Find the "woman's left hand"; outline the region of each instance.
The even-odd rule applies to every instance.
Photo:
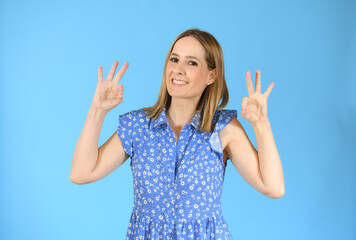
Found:
[[[267,99],[274,85],[274,82],[271,83],[265,93],[261,95],[261,89],[260,70],[256,70],[256,80],[255,85],[256,91],[254,91],[253,85],[251,79],[251,75],[250,71],[246,71],[246,81],[249,97],[242,97],[242,107],[241,116],[253,125],[254,124],[263,123],[268,121],[267,112]]]

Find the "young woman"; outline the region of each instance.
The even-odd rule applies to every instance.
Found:
[[[256,82],[254,91],[249,70],[246,74],[246,80],[249,97],[243,97],[241,114],[253,127],[256,137],[259,152],[252,145],[237,117],[237,110],[223,110],[228,102],[229,96],[224,74],[223,53],[217,40],[209,33],[195,29],[190,29],[179,35],[174,41],[167,54],[159,96],[155,106],[131,111],[120,115],[117,130],[98,150],[98,140],[105,115],[123,101],[123,84],[117,85],[129,65],[127,61],[115,77],[114,76],[118,64],[116,60],[105,82],[103,79],[102,68],[99,66],[99,81],[89,113],[74,153],[70,178],[72,182],[79,184],[94,182],[108,175],[131,156],[130,164],[133,175],[134,197],[134,204],[127,232],[126,239],[233,239],[221,210],[221,196],[225,170],[229,158],[239,173],[250,185],[263,194],[272,198],[284,196],[284,183],[282,167],[267,115],[267,99],[274,85],[273,81],[263,95],[261,91],[260,71],[256,71]]]

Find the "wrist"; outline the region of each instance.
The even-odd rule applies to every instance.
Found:
[[[89,110],[89,114],[87,114],[97,119],[102,118],[104,118],[108,112],[108,111],[105,110],[101,108],[97,107],[96,107],[92,105]]]
[[[258,122],[251,123],[252,127],[256,130],[260,130],[265,129],[265,128],[270,126],[270,123],[268,118],[265,119],[267,120]]]

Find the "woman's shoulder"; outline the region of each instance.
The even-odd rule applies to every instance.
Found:
[[[237,110],[233,109],[217,109],[215,113],[213,119],[213,125],[216,125],[215,128],[219,128],[215,130],[220,130],[224,128],[232,119],[235,115],[235,118],[237,118]]]
[[[213,128],[212,133],[220,132],[222,130],[226,128],[226,127],[231,121],[234,117],[237,118],[237,110],[233,109],[217,109],[213,117],[212,124]]]
[[[134,109],[124,113],[120,114],[119,115],[119,120],[120,124],[125,125],[126,125],[137,128],[144,128],[149,120],[145,111],[143,108],[138,108],[140,109]]]
[[[140,109],[134,109],[124,113],[120,114],[120,118],[122,115],[122,117],[137,118],[147,118],[147,115],[144,109],[142,108],[138,108]]]

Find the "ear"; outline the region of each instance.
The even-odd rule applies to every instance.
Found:
[[[217,72],[215,67],[214,69],[209,72],[209,79],[207,85],[209,85],[213,83],[216,79],[217,77]]]
[[[216,68],[213,68],[215,69],[209,71],[208,80],[206,84],[208,86],[214,82],[215,82],[217,74],[216,76]]]

